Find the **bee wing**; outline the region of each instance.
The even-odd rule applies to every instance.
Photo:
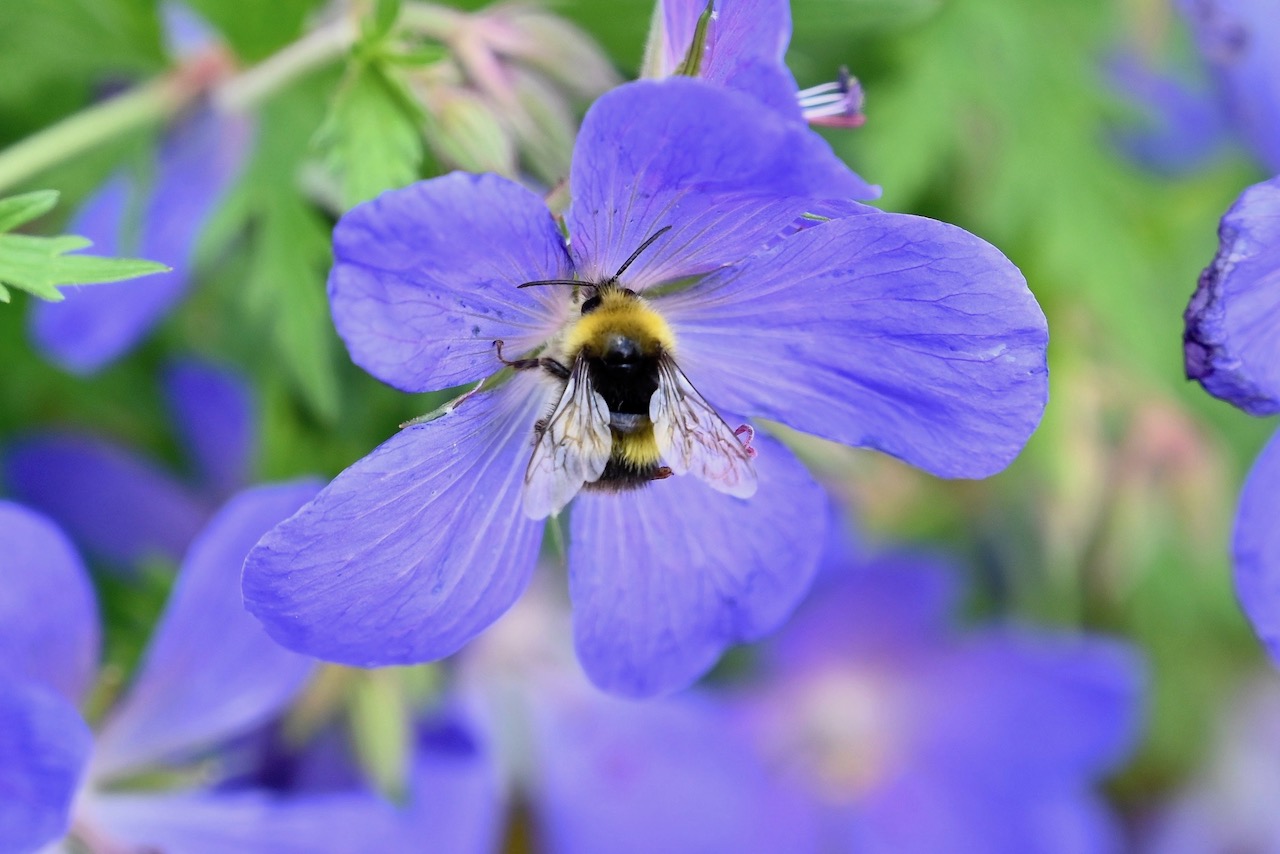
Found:
[[[650,399],[650,415],[658,448],[665,462],[676,475],[691,472],[717,490],[736,497],[745,498],[755,494],[757,479],[751,453],[729,426],[705,400],[670,357],[660,358],[658,387]]]
[[[602,474],[611,455],[612,441],[607,403],[591,386],[586,360],[577,358],[561,396],[536,442],[526,473],[523,500],[524,511],[530,518],[539,519],[557,512],[565,506],[586,482],[595,482]]]

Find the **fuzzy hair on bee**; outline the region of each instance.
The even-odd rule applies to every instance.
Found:
[[[587,295],[580,305],[580,315],[560,336],[549,356],[507,361],[498,342],[498,359],[517,370],[541,369],[564,384],[550,414],[535,425],[534,449],[525,474],[524,510],[532,519],[557,513],[580,490],[615,492],[639,488],[671,476],[692,473],[722,492],[745,498],[755,493],[754,449],[737,438],[744,428],[734,431],[701,396],[675,362],[675,336],[664,318],[640,295],[620,283],[620,277],[645,248],[669,229],[656,231],[607,281],[548,280],[525,283],[519,286],[573,285]]]

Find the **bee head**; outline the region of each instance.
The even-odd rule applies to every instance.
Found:
[[[638,298],[636,292],[630,289],[619,286],[615,278],[595,286],[595,292],[583,302],[581,308],[581,315],[587,315],[607,304],[613,306],[627,303]]]

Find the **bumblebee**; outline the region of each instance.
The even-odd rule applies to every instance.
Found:
[[[663,317],[640,295],[620,283],[619,277],[643,250],[666,231],[665,227],[647,240],[611,278],[598,284],[565,279],[523,283],[520,287],[558,284],[579,286],[587,297],[580,304],[580,317],[563,332],[548,356],[517,360],[503,359],[500,341],[495,342],[500,361],[516,369],[541,369],[564,384],[550,415],[535,424],[534,449],[525,474],[524,510],[532,519],[558,512],[579,490],[624,492],[673,475],[692,473],[721,492],[747,498],[757,489],[749,435],[744,443],[738,437],[752,428],[732,429],[699,394],[674,360],[675,337]]]

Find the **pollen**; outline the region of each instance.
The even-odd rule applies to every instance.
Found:
[[[664,318],[642,298],[621,290],[609,288],[601,291],[602,303],[596,310],[581,317],[566,332],[563,346],[566,353],[575,354],[597,341],[602,340],[605,334],[620,334],[638,342],[644,352],[674,352],[675,336]]]

